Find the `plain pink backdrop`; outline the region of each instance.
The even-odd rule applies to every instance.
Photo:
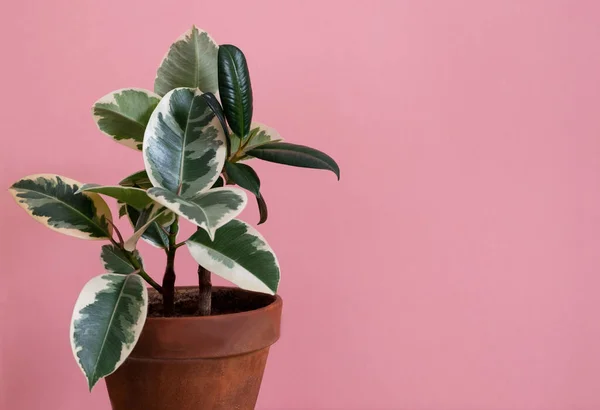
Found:
[[[600,4],[596,1],[422,1],[228,1],[20,0],[1,3],[0,185],[4,189],[21,176],[42,172],[58,173],[86,182],[112,183],[143,166],[140,154],[118,145],[97,131],[89,110],[96,98],[123,86],[151,88],[158,63],[172,41],[193,24],[208,30],[219,43],[235,43],[247,53],[255,92],[255,119],[277,128],[286,140],[319,148],[337,158],[342,170],[341,183],[330,173],[257,163],[270,209],[270,220],[260,228],[280,257],[283,275],[280,291],[285,300],[283,337],[271,352],[258,409],[440,409],[552,410],[600,408],[600,103]],[[82,284],[101,271],[98,244],[61,236],[32,221],[5,192],[0,197],[0,256],[1,260],[0,403],[1,410],[105,410],[110,407],[103,383],[90,394],[72,356],[67,336],[71,309]],[[177,263],[180,284],[194,283],[193,262],[184,249]],[[164,263],[161,253],[144,246],[145,258],[156,273]],[[256,223],[257,213],[253,203],[244,218]]]

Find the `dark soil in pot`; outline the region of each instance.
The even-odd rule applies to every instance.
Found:
[[[212,305],[211,316],[244,312],[259,309],[267,306],[275,301],[275,297],[270,295],[255,292],[241,291],[237,288],[214,287],[212,294]],[[176,288],[174,317],[189,317],[197,315],[198,305],[198,289],[192,287]],[[163,308],[161,295],[153,289],[149,289],[149,306],[148,317],[163,317]]]

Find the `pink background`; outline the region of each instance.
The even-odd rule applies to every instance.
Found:
[[[276,127],[288,141],[314,146],[334,155],[343,170],[341,183],[330,173],[257,163],[270,209],[270,221],[260,228],[278,254],[284,272],[280,292],[285,300],[284,335],[272,351],[259,401],[259,409],[545,409],[600,409],[600,235],[600,52],[600,4],[595,1],[237,1],[106,1],[25,0],[2,3],[0,31],[2,87],[0,133],[0,186],[7,187],[20,176],[49,171],[87,182],[112,183],[143,166],[140,154],[115,144],[96,130],[89,111],[95,99],[121,87],[152,87],[155,70],[170,43],[194,23],[210,32],[219,43],[237,43],[248,55],[255,95],[255,119]],[[92,276],[101,273],[98,244],[58,235],[31,221],[5,191],[0,197],[1,316],[0,409],[106,410],[109,406],[103,383],[89,394],[83,377],[73,361],[68,341],[69,317],[80,287]],[[180,284],[194,283],[194,265],[184,249],[177,262]],[[160,252],[144,247],[146,261],[157,273],[164,262]],[[255,223],[258,214],[252,205],[244,217]]]

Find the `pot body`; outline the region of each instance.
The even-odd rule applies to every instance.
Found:
[[[264,307],[244,312],[202,317],[192,317],[148,318],[139,340],[131,354],[119,369],[105,379],[113,410],[251,410],[255,407],[270,346],[279,339],[282,302],[280,296],[274,296],[271,303]],[[252,293],[237,288],[236,292]]]

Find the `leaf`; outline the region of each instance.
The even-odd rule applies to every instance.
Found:
[[[218,100],[213,93],[208,92],[207,94],[206,92],[200,95],[204,98],[211,109],[219,120],[224,131],[227,137],[229,133],[229,129],[227,125],[226,118],[221,105]]]
[[[219,177],[215,182],[211,188],[211,189],[223,187],[224,185],[224,181],[223,177],[219,176]]]
[[[139,252],[135,251],[129,255],[123,250],[113,245],[103,245],[101,253],[101,258],[104,268],[108,272],[122,274],[129,274],[134,272],[138,269],[131,263],[130,256],[138,260],[141,267],[142,261]]]
[[[229,139],[231,143],[231,149],[232,157],[230,158],[240,161],[251,159],[251,156],[247,155],[247,151],[267,143],[274,142],[278,142],[283,140],[279,133],[275,129],[260,123],[254,122],[251,125],[251,130],[246,140],[243,144],[243,150],[238,153],[242,143],[240,137],[230,133]]]
[[[154,246],[162,249],[167,248],[169,244],[169,240],[167,235],[160,225],[155,220],[146,230],[142,235],[142,239]],[[130,206],[126,206],[127,214],[132,225],[132,228],[136,226],[139,220],[140,215],[140,211]],[[168,231],[169,231],[169,228],[164,228]]]
[[[154,223],[158,223],[158,219],[167,211],[163,208],[161,209],[155,204],[154,204],[142,210],[134,228],[134,233],[125,241],[124,245],[124,249],[131,252],[136,249],[137,243],[142,236],[149,227]]]
[[[268,216],[268,211],[266,203],[262,194],[260,194],[256,197],[258,205],[260,217],[258,224],[259,225],[263,223],[267,221]]]
[[[273,128],[266,125],[260,123],[254,122],[251,127],[252,127],[249,140],[245,146],[245,150],[247,151],[270,142],[277,142],[282,141],[282,138],[278,132]]]
[[[217,61],[218,47],[210,35],[194,26],[175,41],[162,61],[158,70],[154,85],[155,92],[161,96],[166,94],[173,89],[181,87],[198,88],[202,91],[214,93],[218,91]]]
[[[121,218],[126,215],[127,215],[127,204],[123,203],[124,202],[117,201],[118,205],[118,210],[119,218]]]
[[[241,213],[247,202],[247,197],[244,191],[238,188],[218,188],[212,189],[192,199],[184,199],[163,188],[156,187],[148,190],[149,196],[154,200],[184,218],[195,224],[208,232],[209,236],[213,237],[215,231]]]
[[[101,186],[97,184],[84,184],[79,190],[78,192],[92,192],[109,196],[116,199],[121,202],[134,206],[135,208],[142,209],[152,203],[152,199],[149,198],[145,190],[139,188],[118,186]]]
[[[260,215],[260,219],[258,224],[262,224],[267,220],[268,214],[266,203],[260,192],[260,180],[257,174],[250,166],[240,163],[236,163],[226,162],[226,172],[231,181],[243,188],[251,192],[256,196]]]
[[[18,204],[33,218],[53,230],[77,238],[94,240],[107,239],[112,236],[112,216],[107,204],[100,196],[94,193],[77,193],[81,183],[71,179],[52,174],[36,174],[24,178],[13,184],[9,190]]]
[[[119,182],[119,185],[129,187],[134,187],[144,189],[152,188],[152,184],[149,179],[146,170],[142,170],[130,175]]]
[[[242,221],[235,219],[218,229],[213,240],[204,231],[199,230],[186,241],[187,246],[192,256],[200,266],[230,281],[243,289],[272,294],[276,293],[280,277],[280,271],[277,259],[272,250],[264,239],[254,228]]]
[[[147,316],[148,300],[148,295],[146,287],[141,277],[136,274],[122,275],[109,273],[94,277],[83,288],[76,302],[72,318],[70,330],[71,345],[74,356],[78,364],[88,381],[90,391],[98,380],[114,372],[125,360],[133,349],[139,338]]]
[[[147,124],[151,114],[161,99],[159,96],[147,90],[131,88],[133,89],[121,89],[108,94],[97,101],[93,107],[93,113],[95,121],[99,129],[105,134],[111,137],[117,142],[134,149],[141,150],[144,133]]]
[[[260,195],[260,179],[254,170],[248,165],[237,163],[226,162],[225,169],[228,177],[236,184],[252,193],[256,196]]]
[[[247,152],[251,156],[267,161],[299,167],[329,170],[335,173],[338,179],[340,178],[340,171],[336,162],[326,154],[322,152],[309,147],[288,143],[280,142],[276,142],[262,145]]]
[[[253,110],[253,104],[252,91],[248,68],[244,54],[240,49],[232,45],[220,45],[218,53],[218,81],[220,97],[227,120],[233,132],[243,138],[249,134]]]
[[[171,91],[163,98],[152,115],[145,134],[143,153],[146,171],[150,180],[154,186],[164,188],[184,198],[189,198],[210,188],[218,178],[224,164],[227,150],[226,145],[226,137],[218,119],[205,100],[196,90],[180,88]]]

